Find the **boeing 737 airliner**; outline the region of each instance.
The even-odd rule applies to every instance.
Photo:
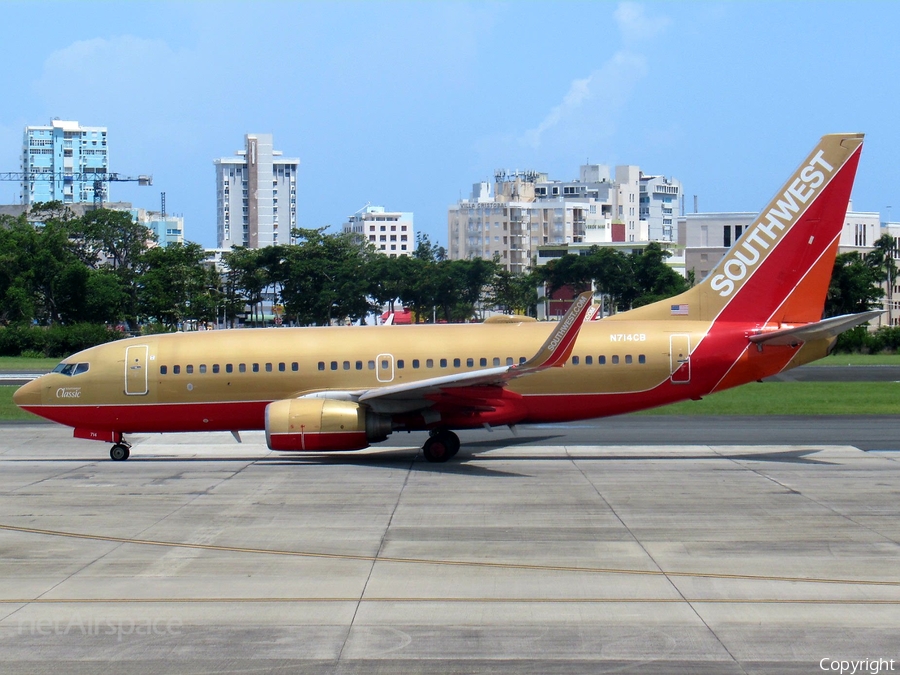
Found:
[[[54,371],[18,389],[14,401],[25,410],[74,428],[74,436],[114,443],[109,455],[116,461],[130,457],[126,433],[156,432],[265,430],[270,449],[315,452],[362,449],[398,430],[429,430],[431,435],[422,448],[427,461],[445,461],[457,453],[460,443],[454,429],[566,421],[620,414],[703,396],[772,375],[827,355],[839,333],[878,315],[878,311],[820,320],[863,141],[862,134],[826,135],[706,279],[680,296],[594,321],[584,321],[592,305],[591,293],[581,294],[559,324],[525,323],[233,330],[147,336],[96,346],[65,359]]]

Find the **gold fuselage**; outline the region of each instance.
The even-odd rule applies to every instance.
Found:
[[[17,403],[34,412],[75,427],[109,429],[122,432],[261,429],[264,425],[263,409],[270,402],[322,391],[359,391],[525,361],[543,344],[552,323],[245,329],[170,334],[127,339],[91,348],[66,359],[66,363],[90,363],[88,371],[73,377],[51,372],[17,392]],[[723,377],[742,361],[754,361],[755,350],[746,349],[745,327],[736,325],[732,331],[719,331],[717,339],[741,347],[708,349],[702,364],[689,362],[708,333],[710,322],[689,319],[626,321],[612,317],[584,324],[566,365],[509,382],[508,390],[528,402],[528,413],[522,422],[560,421],[616,414],[704,395],[722,387]],[[777,348],[783,357],[750,363],[743,381],[749,381],[801,362],[796,349]]]

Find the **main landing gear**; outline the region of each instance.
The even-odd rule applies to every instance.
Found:
[[[460,447],[460,441],[457,435],[450,430],[442,429],[436,429],[431,432],[430,436],[423,446],[423,452],[424,456],[427,461],[436,463],[445,462],[457,454]]]
[[[132,446],[123,439],[111,447],[110,454],[110,458],[114,461],[124,461],[128,459],[130,455],[130,447]]]

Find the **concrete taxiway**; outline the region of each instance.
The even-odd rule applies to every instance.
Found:
[[[454,463],[428,465],[414,447],[392,447],[373,452],[299,457],[269,452],[260,433],[245,434],[240,446],[227,433],[136,437],[131,461],[115,463],[105,458],[105,445],[71,439],[69,429],[38,424],[0,426],[0,672],[58,673],[253,672],[354,673],[817,673],[826,660],[891,659],[900,671],[900,456],[890,439],[868,451],[841,442],[787,445],[594,445],[567,443],[563,430],[524,429],[518,439],[498,433],[470,437]],[[629,418],[640,427],[648,418]]]

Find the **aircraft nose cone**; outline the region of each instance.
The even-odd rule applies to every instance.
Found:
[[[41,404],[41,391],[37,381],[32,381],[22,386],[13,393],[13,402],[20,407],[35,406]]]

